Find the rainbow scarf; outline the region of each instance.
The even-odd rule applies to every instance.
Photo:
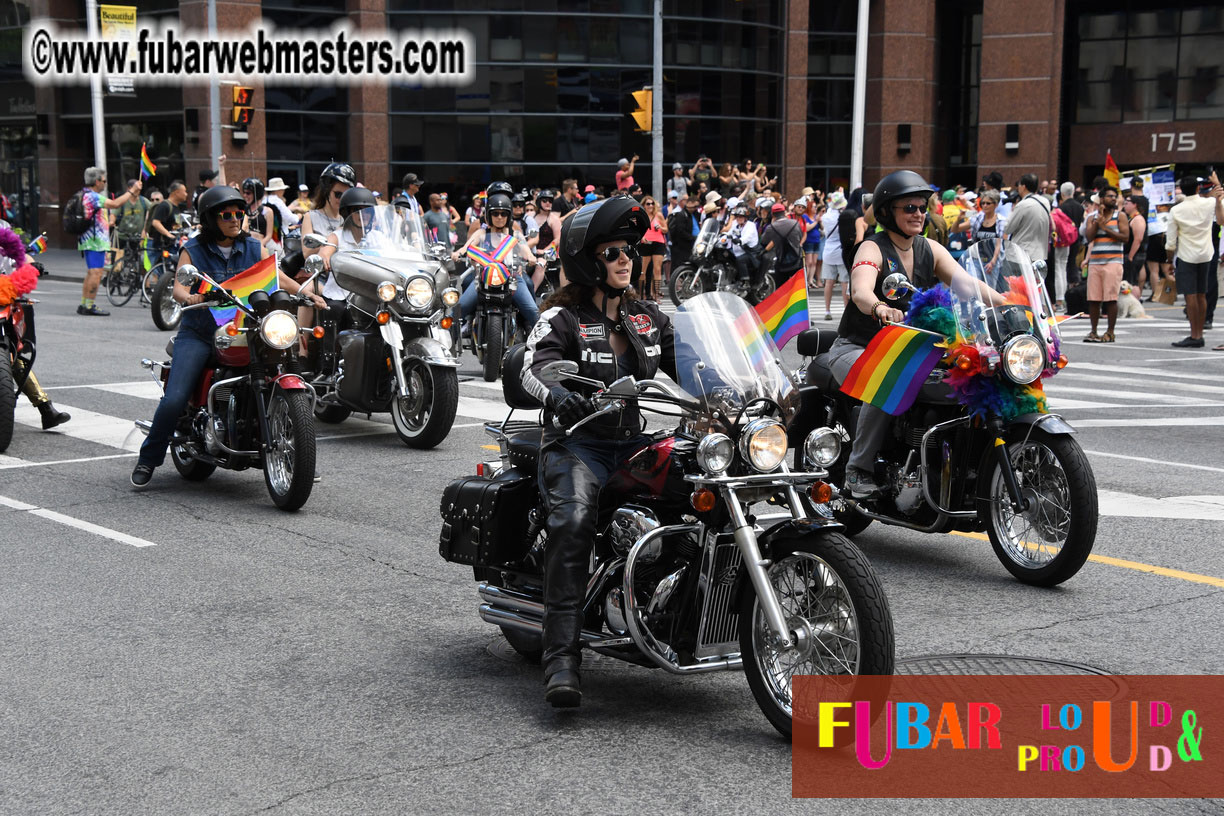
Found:
[[[219,288],[232,294],[245,305],[249,305],[249,296],[256,291],[261,290],[270,293],[278,289],[278,272],[275,256],[269,256],[237,275],[219,284]],[[235,305],[209,307],[217,325],[221,326],[231,321],[241,324],[239,310]],[[202,282],[197,286],[196,293],[204,294],[216,288],[206,282]]]
[[[513,236],[507,235],[496,248],[491,251],[482,250],[474,246],[469,246],[466,253],[476,266],[483,285],[501,285],[510,275],[508,266],[506,262],[517,245],[517,239]]]
[[[151,160],[146,149],[146,145],[142,142],[141,153],[141,166],[140,173],[142,181],[147,178],[155,175],[157,169]]]
[[[39,236],[27,246],[27,252],[31,255],[37,255],[46,251],[48,247],[48,244],[44,233]]]
[[[887,413],[895,416],[905,412],[913,404],[928,376],[943,356],[944,350],[940,337],[928,332],[897,324],[884,326],[874,337],[852,367],[841,387],[842,391],[852,397],[876,406]]]
[[[805,272],[801,269],[795,273],[789,281],[754,308],[765,328],[772,336],[776,345],[781,349],[792,338],[810,327]]]

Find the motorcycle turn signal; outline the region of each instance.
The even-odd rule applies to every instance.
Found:
[[[832,486],[827,483],[818,481],[809,488],[809,495],[812,501],[817,504],[828,504],[832,499],[833,495]]]
[[[385,325],[390,322],[391,316],[390,312],[386,311],[379,311],[376,317],[377,322],[381,325]]]
[[[321,326],[315,326],[311,332],[312,336],[316,339],[323,339],[325,333],[325,329]]]
[[[693,508],[699,512],[708,512],[714,509],[716,502],[716,496],[714,492],[706,488],[702,488],[693,492],[690,497],[690,502]]]

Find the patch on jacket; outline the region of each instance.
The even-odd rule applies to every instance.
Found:
[[[583,339],[596,338],[594,337],[603,338],[606,336],[605,326],[601,323],[599,324],[579,324],[579,331]]]
[[[633,314],[627,316],[630,322],[636,331],[640,334],[648,334],[653,328],[653,323],[649,315],[643,314]]]

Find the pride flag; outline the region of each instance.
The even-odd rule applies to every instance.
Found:
[[[1111,153],[1108,149],[1104,167],[1103,175],[1111,186],[1117,188],[1120,180],[1120,172],[1118,167],[1112,157]]]
[[[151,160],[147,152],[146,145],[142,142],[141,153],[141,168],[140,173],[142,181],[147,178],[156,174],[156,167]]]
[[[936,334],[893,323],[881,329],[853,365],[841,387],[843,392],[855,398],[878,407],[894,417],[904,412],[913,404],[927,376],[943,356],[943,338]]]
[[[801,269],[794,274],[790,280],[761,303],[754,307],[766,329],[772,336],[776,345],[781,349],[792,338],[810,327],[805,272]]]
[[[765,340],[765,330],[760,320],[756,319],[752,312],[744,311],[735,321],[732,326],[734,333],[739,340],[754,368],[759,371],[764,366],[771,355]]]
[[[259,289],[271,293],[278,288],[278,272],[275,256],[269,256],[237,275],[221,283],[219,287],[229,292],[246,305],[251,294]],[[235,305],[209,307],[217,326],[222,325],[236,319],[239,311]],[[215,288],[206,282],[200,282],[195,293],[204,294]]]
[[[517,243],[517,239],[508,235],[502,241],[498,247],[490,251],[482,250],[474,246],[468,247],[467,254],[478,266],[490,266],[494,264],[500,264],[504,265]]]
[[[27,246],[27,253],[30,255],[37,255],[46,251],[48,247],[48,244],[44,233],[39,236]]]

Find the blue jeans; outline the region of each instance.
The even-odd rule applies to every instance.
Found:
[[[523,277],[518,279],[518,285],[512,295],[516,307],[525,324],[528,331],[534,326],[539,317],[539,312],[534,299],[532,285],[529,278]],[[474,278],[464,290],[460,298],[459,307],[461,318],[471,316],[475,309],[477,294],[476,282]]]
[[[140,450],[137,463],[157,467],[163,464],[168,447],[179,418],[183,413],[202,374],[206,369],[213,353],[212,337],[206,340],[190,329],[181,329],[175,339],[173,359],[164,394],[155,412],[151,429]]]

